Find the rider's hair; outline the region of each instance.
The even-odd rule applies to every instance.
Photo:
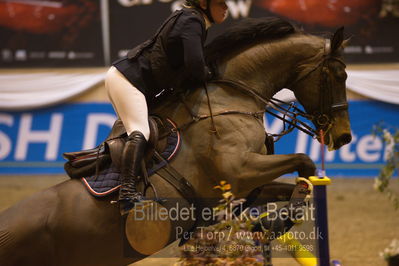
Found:
[[[186,7],[191,8],[195,8],[201,10],[207,17],[211,23],[214,23],[214,19],[212,16],[210,9],[210,4],[211,0],[206,0],[207,7],[204,10],[200,5],[200,0],[185,0],[184,4],[182,4]]]

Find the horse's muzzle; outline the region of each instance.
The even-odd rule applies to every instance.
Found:
[[[340,147],[351,142],[352,138],[351,134],[349,133],[345,133],[338,137],[338,138],[335,142],[335,146],[339,148]]]

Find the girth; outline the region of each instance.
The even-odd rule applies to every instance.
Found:
[[[184,199],[188,201],[189,205],[194,207],[195,220],[193,226],[186,232],[192,232],[199,224],[202,221],[200,213],[198,198],[195,190],[191,183],[185,178],[156,152],[155,151],[154,157],[165,165],[155,172],[170,184],[181,194]],[[179,246],[184,244],[188,239],[181,238]],[[184,236],[185,234],[181,234]]]

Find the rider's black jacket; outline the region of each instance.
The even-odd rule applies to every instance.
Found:
[[[126,78],[146,96],[147,101],[152,101],[163,89],[178,88],[192,88],[198,85],[202,85],[206,78],[206,70],[203,51],[206,35],[205,21],[201,13],[194,9],[185,8],[176,11],[166,20],[158,30],[154,37],[129,51],[127,56],[112,63]]]

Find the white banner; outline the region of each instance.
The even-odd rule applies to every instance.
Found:
[[[94,73],[83,73],[79,72],[75,73],[47,72],[22,74],[0,74],[0,110],[27,110],[49,106],[61,103],[88,90],[103,81],[105,76],[105,71],[103,70]]]
[[[105,76],[106,70],[102,69],[94,73],[82,73],[82,71],[76,73],[46,72],[41,73],[39,72],[24,74],[0,74],[0,110],[26,110],[49,106],[61,103],[75,96],[88,90],[103,81]],[[399,70],[347,70],[348,76],[347,85],[348,89],[369,98],[381,101],[395,104],[399,104]],[[277,97],[286,101],[295,99],[291,91],[284,90],[276,95]]]

